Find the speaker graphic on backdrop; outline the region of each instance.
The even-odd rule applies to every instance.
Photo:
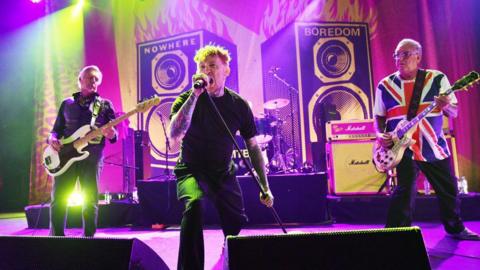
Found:
[[[319,170],[325,170],[325,123],[331,120],[362,119],[370,118],[373,100],[373,87],[371,71],[368,28],[367,24],[359,23],[332,23],[310,22],[296,22],[280,31],[262,44],[262,59],[264,75],[264,94],[266,100],[287,97],[276,85],[268,74],[268,70],[272,67],[280,68],[283,72],[284,78],[298,89],[298,102],[292,104],[299,120],[298,125],[294,125],[299,136],[299,148],[301,152],[302,162],[314,163]],[[285,52],[296,52],[291,54],[285,54]]]
[[[171,169],[175,164],[180,152],[180,145],[167,141],[164,128],[168,127],[170,110],[174,100],[179,94],[189,89],[192,75],[196,73],[196,64],[192,59],[199,48],[209,44],[213,44],[222,46],[229,50],[232,59],[230,63],[231,73],[227,80],[226,85],[233,89],[238,91],[237,50],[235,44],[225,40],[210,32],[203,30],[191,32],[137,44],[138,62],[138,100],[140,101],[155,95],[162,97],[160,104],[146,112],[138,115],[138,129],[148,131],[149,139],[151,146],[152,176],[162,175],[167,164]]]

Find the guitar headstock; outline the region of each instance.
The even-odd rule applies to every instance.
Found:
[[[478,83],[480,80],[480,75],[479,73],[475,71],[472,71],[460,79],[456,81],[452,87],[451,88],[452,91],[463,90],[468,90],[468,87],[475,83]]]
[[[160,102],[160,97],[156,96],[137,104],[135,111],[143,113],[152,107],[159,104]]]

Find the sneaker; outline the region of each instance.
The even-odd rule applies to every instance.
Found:
[[[449,234],[449,236],[455,239],[460,240],[469,240],[480,241],[480,236],[476,233],[472,231],[467,228],[464,229],[464,230],[458,233],[453,234]]]

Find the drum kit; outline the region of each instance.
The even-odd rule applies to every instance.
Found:
[[[264,102],[263,107],[266,112],[254,117],[258,135],[256,137],[257,143],[261,146],[267,166],[268,173],[281,173],[294,172],[297,170],[294,168],[295,154],[293,150],[287,146],[282,135],[282,127],[285,121],[280,118],[280,109],[289,105],[290,101],[288,99],[279,98]]]

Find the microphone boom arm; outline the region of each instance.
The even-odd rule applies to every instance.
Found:
[[[214,102],[211,96],[207,94],[208,98],[217,115],[223,124],[225,129],[228,133],[236,149],[240,155],[241,158],[248,170],[252,176],[256,181],[255,181],[259,189],[262,196],[263,197],[267,195],[261,186],[260,181],[257,175],[253,173],[253,171],[252,167],[243,154],[233,135],[229,129],[223,117]],[[284,233],[287,234],[287,232],[278,214],[273,206],[270,208],[274,217],[276,221],[279,225]]]

